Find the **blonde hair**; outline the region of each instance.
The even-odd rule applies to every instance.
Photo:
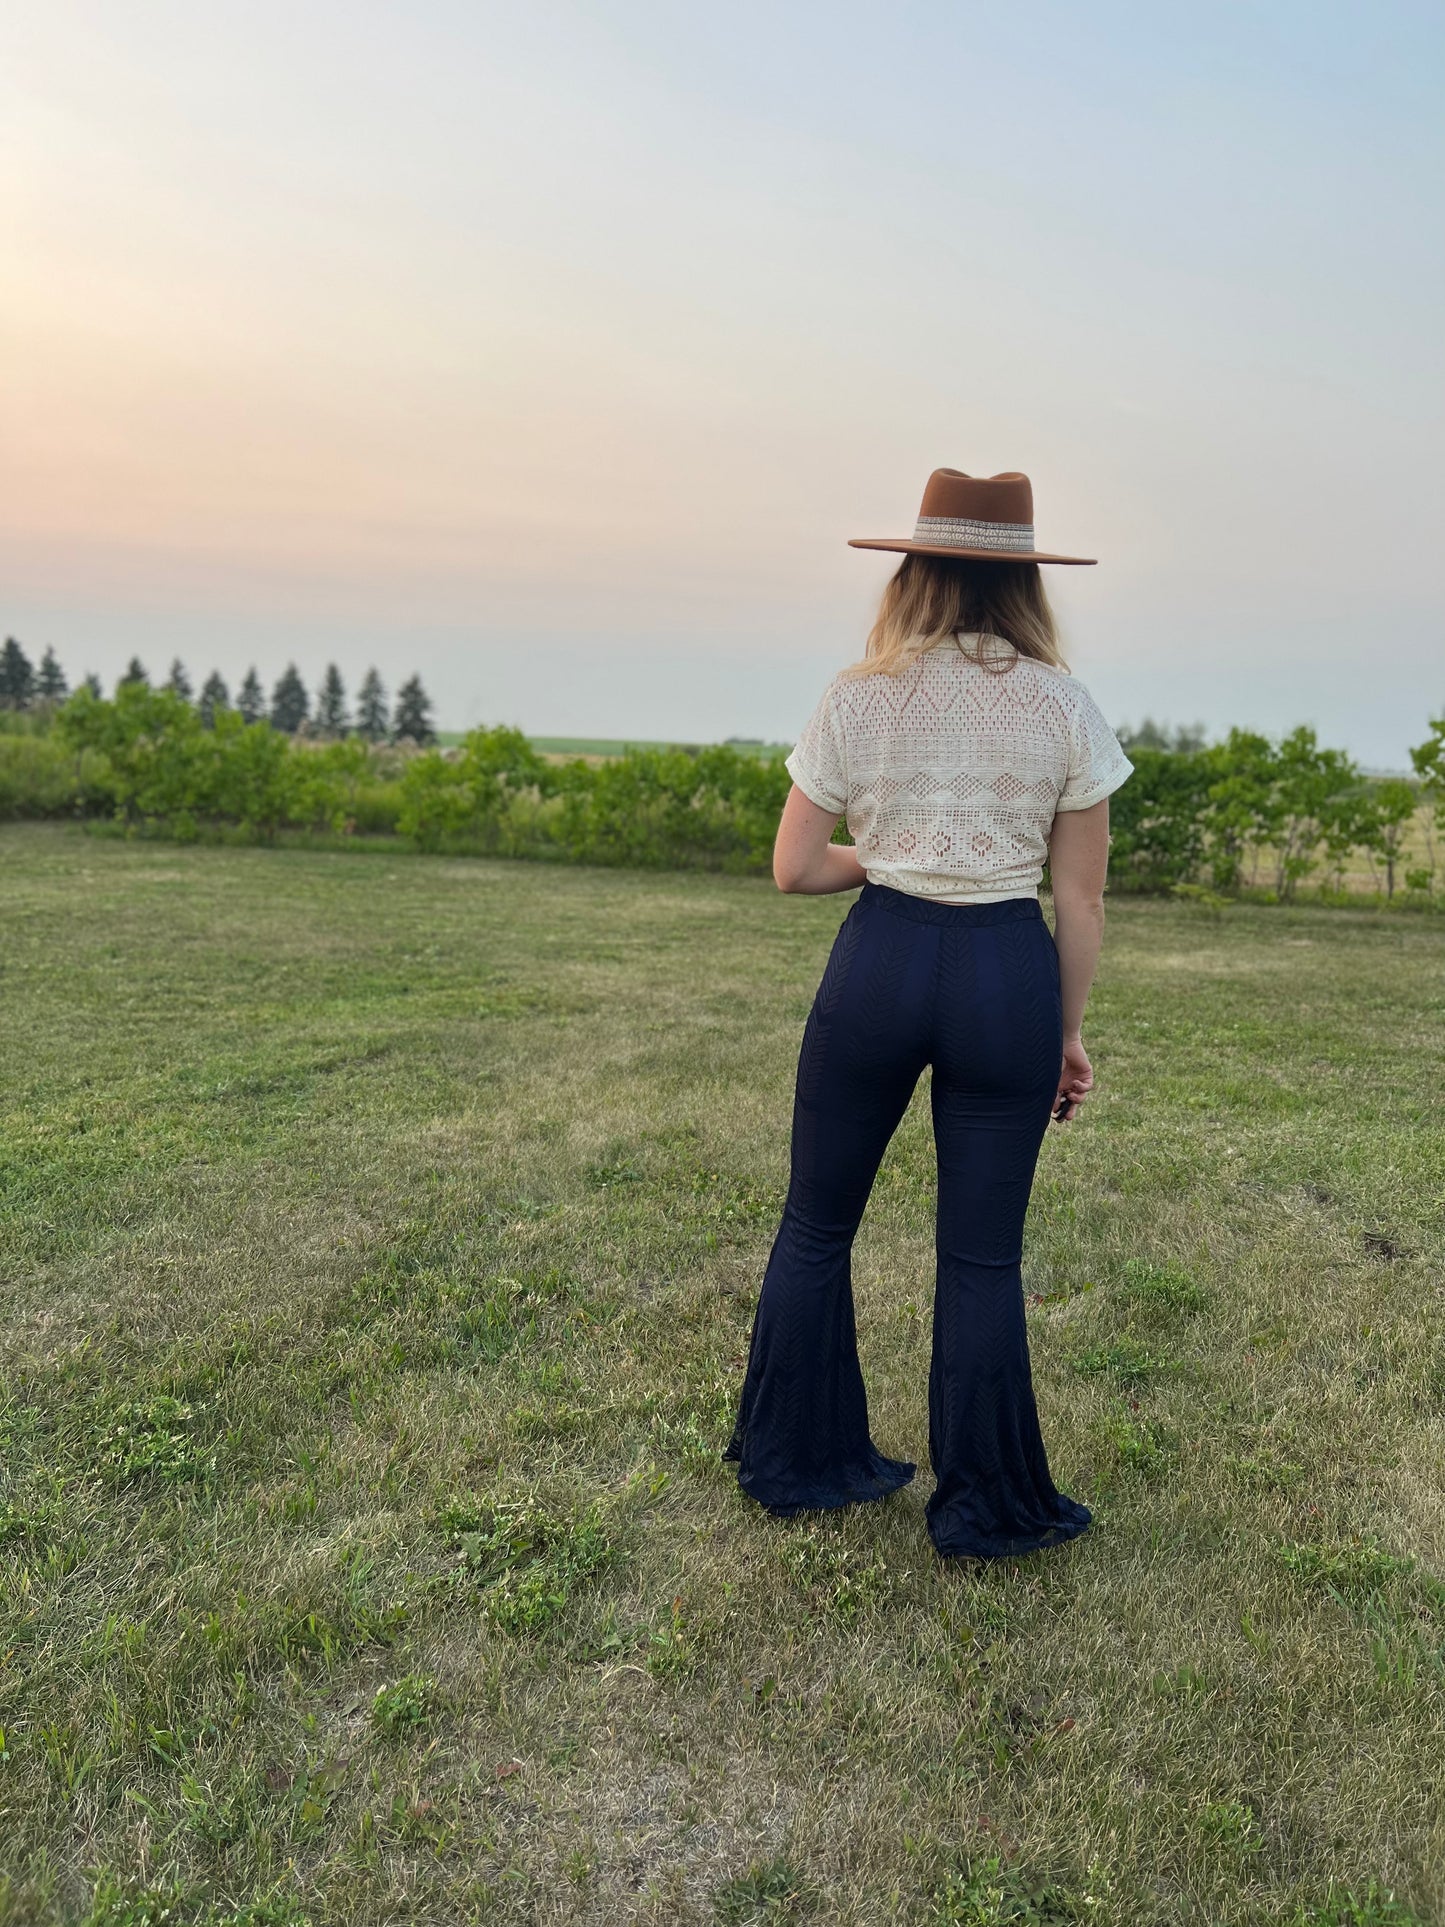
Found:
[[[886,587],[862,659],[843,671],[844,675],[899,674],[927,650],[963,635],[996,635],[1011,644],[1017,653],[1066,671],[1054,618],[1037,563],[991,562],[908,553]],[[988,657],[965,651],[988,668],[1005,674],[1012,666],[1012,657]]]

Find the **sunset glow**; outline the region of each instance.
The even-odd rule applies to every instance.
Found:
[[[1371,764],[1395,766],[1445,692],[1432,560],[1440,519],[1441,357],[1439,11],[1401,7],[1159,9],[578,6],[100,5],[22,6],[0,90],[6,180],[3,329],[4,631],[111,681],[128,657],[273,676],[283,664],[425,675],[445,726],[508,720],[540,733],[790,738],[830,670],[855,654],[889,559],[848,551],[847,536],[906,532],[931,467],[1031,473],[1041,542],[1102,558],[1081,580],[1055,581],[1074,664],[1111,715],[1281,728],[1306,720]]]

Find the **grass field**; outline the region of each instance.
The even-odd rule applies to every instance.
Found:
[[[663,750],[676,746],[666,741],[620,739],[532,736],[528,739],[537,751],[546,757],[564,760],[579,757],[592,762],[606,760],[620,756],[629,750]],[[731,745],[741,753],[759,756],[782,756],[792,747],[791,743],[768,744],[759,741],[732,739]],[[454,747],[464,740],[466,732],[438,732],[438,742],[444,747]]]
[[[0,1922],[35,1923],[692,1923],[1366,1923],[1445,1920],[1445,1292],[1440,1048],[1445,930],[1435,918],[1116,901],[1088,1030],[1101,1086],[1086,1118],[1045,1143],[1025,1265],[1039,1405],[1058,1483],[1095,1507],[1096,1527],[1062,1551],[973,1570],[939,1566],[924,1536],[933,1163],[922,1088],[886,1160],[856,1254],[860,1341],[880,1448],[921,1462],[916,1484],[881,1505],[778,1523],[744,1501],[721,1459],[784,1182],[792,1078],[803,1019],[845,901],[782,899],[762,880],[130,844],[46,826],[0,830],[5,1331],[0,1412]]]

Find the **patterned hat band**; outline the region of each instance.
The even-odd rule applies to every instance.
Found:
[[[914,535],[910,538],[880,537],[850,538],[850,545],[862,549],[978,558],[998,563],[1015,558],[1030,563],[1089,564],[1091,559],[1036,549],[1032,487],[1026,474],[1012,470],[987,478],[972,477],[960,470],[944,468],[933,471],[924,492]]]
[[[1033,553],[1035,544],[1033,524],[1001,522],[968,519],[919,516],[913,540],[918,543],[974,549],[989,549]]]

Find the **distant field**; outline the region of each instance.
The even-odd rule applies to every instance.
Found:
[[[791,1090],[802,1023],[845,901],[783,898],[762,879],[123,842],[47,825],[0,828],[0,1290],[0,1923],[21,1927],[387,1927],[396,1921],[516,1927],[1063,1927],[1422,1927],[1445,1919],[1445,1181],[1439,1102],[1445,931],[1437,920],[1354,911],[1115,900],[1089,1034],[1101,1083],[1085,1119],[1045,1142],[1025,1262],[1036,1384],[1056,1479],[1095,1508],[1095,1528],[1065,1550],[973,1571],[939,1566],[924,1535],[934,1182],[925,1079],[884,1164],[855,1259],[860,1344],[880,1447],[920,1461],[918,1481],[883,1505],[777,1523],[744,1500],[723,1462],[759,1283],[786,1185]]]
[[[582,738],[533,736],[528,739],[539,753],[551,757],[578,757],[603,760],[619,756],[630,750],[672,748],[680,745],[657,740]],[[747,755],[774,756],[786,754],[792,747],[791,743],[767,744],[733,741],[730,746]],[[454,746],[464,741],[464,732],[439,732],[438,741],[445,746]]]

